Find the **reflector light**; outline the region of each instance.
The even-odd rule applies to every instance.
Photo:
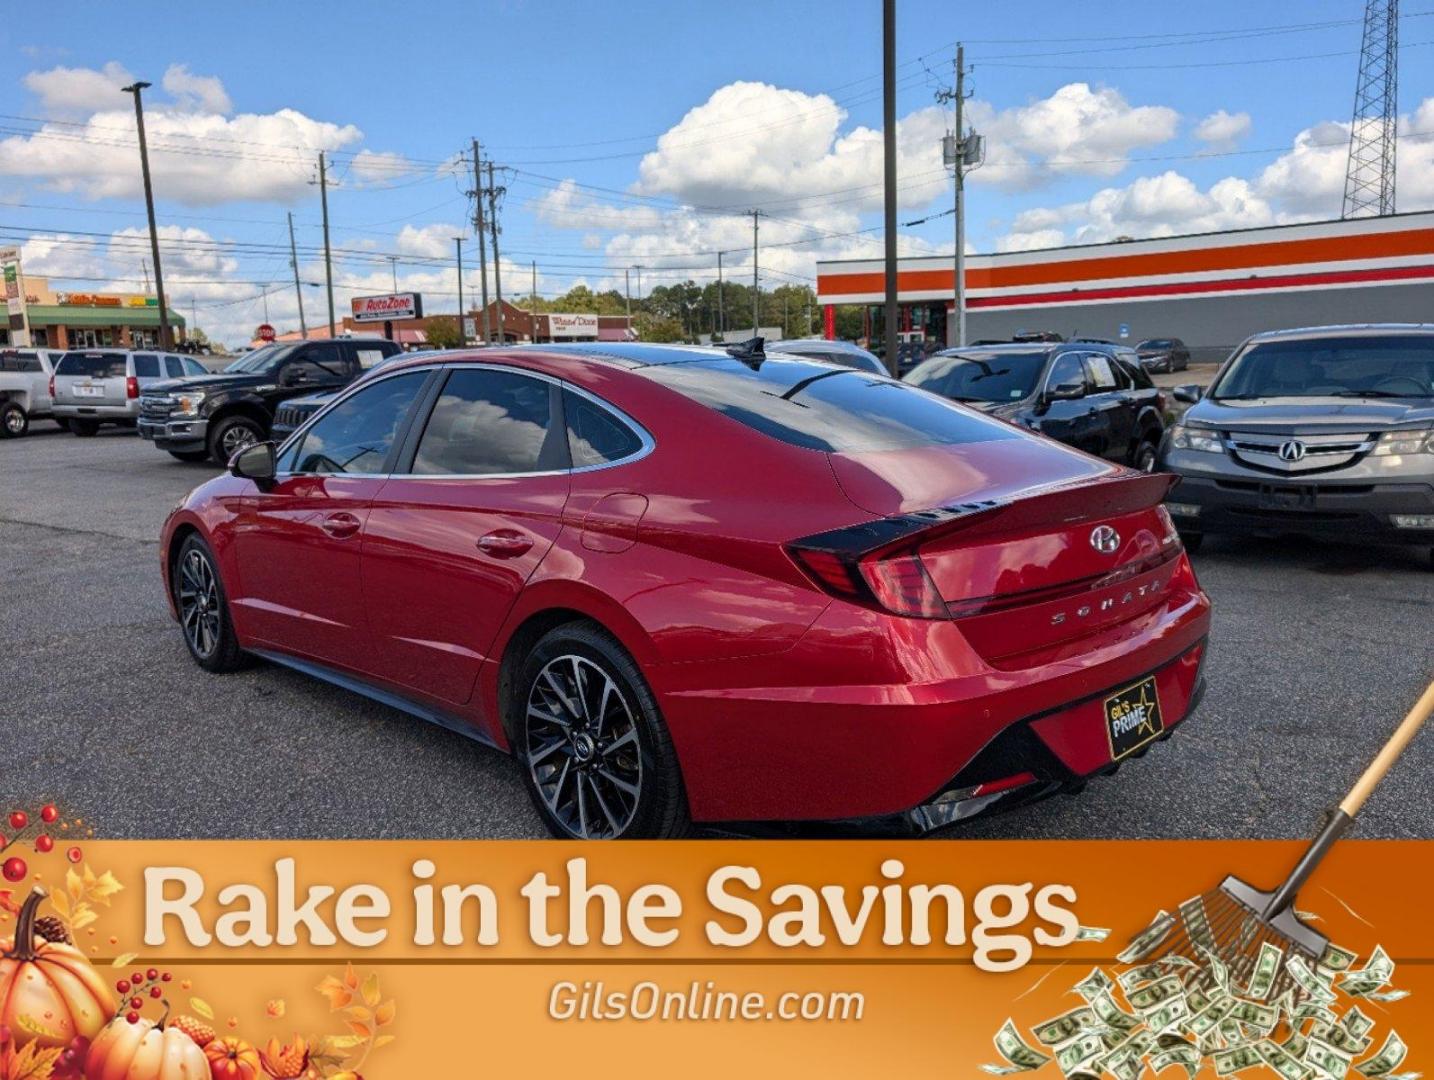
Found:
[[[973,790],[973,796],[984,796],[1019,787],[1033,782],[1036,778],[1032,772],[1023,772],[1003,779],[981,783]]]

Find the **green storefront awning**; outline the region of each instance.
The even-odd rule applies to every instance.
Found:
[[[112,326],[159,327],[158,307],[102,307],[71,305],[27,305],[27,316],[31,326],[44,327],[61,325],[69,327],[107,327]],[[169,313],[170,326],[183,327],[187,325],[181,315],[171,309]]]

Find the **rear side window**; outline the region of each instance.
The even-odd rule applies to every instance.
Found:
[[[60,375],[96,378],[114,378],[125,377],[127,373],[126,357],[124,353],[114,352],[75,352],[65,354],[55,372]]]
[[[508,371],[461,368],[452,372],[430,415],[418,445],[411,472],[426,475],[483,475],[532,473],[563,468],[566,457],[563,434],[553,428],[550,383]]]
[[[1111,362],[1107,356],[1095,353],[1085,355],[1085,363],[1090,383],[1094,388],[1096,392],[1105,392],[1117,389],[1119,384]]]
[[[354,394],[333,409],[307,432],[281,470],[287,472],[329,474],[382,472],[398,432],[427,376],[427,372],[412,372],[377,382]]]
[[[34,353],[0,353],[0,372],[38,373],[43,370],[38,355]]]
[[[889,450],[1021,437],[1005,424],[979,416],[947,400],[908,384],[854,370],[783,359],[769,359],[751,366],[736,359],[652,366],[644,373],[664,385],[766,435],[802,448],[839,453]]]
[[[152,354],[135,354],[134,359],[135,375],[140,378],[160,378],[160,358]]]
[[[574,468],[590,467],[619,461],[635,454],[642,449],[643,443],[640,437],[610,412],[576,393],[564,391],[563,397],[570,457]]]
[[[378,365],[385,359],[387,354],[380,348],[364,346],[359,346],[356,350],[358,365],[360,369],[366,371]]]

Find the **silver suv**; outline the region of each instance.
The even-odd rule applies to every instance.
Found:
[[[104,422],[134,427],[139,415],[141,391],[148,386],[168,379],[209,374],[195,359],[177,354],[111,349],[68,351],[60,361],[54,376],[53,413],[77,435],[92,436]]]
[[[2,348],[0,352],[0,437],[13,438],[25,435],[32,419],[53,418],[50,388],[54,367],[63,354],[59,351],[42,348]]]
[[[1175,397],[1195,403],[1163,440],[1158,466],[1181,477],[1166,504],[1189,548],[1197,545],[1205,533],[1302,533],[1365,542],[1434,545],[1434,324],[1384,324],[1311,328],[1258,334],[1236,349],[1201,396],[1197,387],[1178,388]]]

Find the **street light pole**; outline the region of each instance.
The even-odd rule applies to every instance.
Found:
[[[725,341],[725,328],[723,286],[723,251],[717,251],[718,289],[717,297],[718,305],[718,311],[717,336],[719,340]]]
[[[288,212],[288,221],[291,250],[291,265],[293,270],[299,318],[301,329],[301,337],[307,341],[307,331],[295,244],[292,212]]]
[[[897,214],[898,192],[896,126],[896,0],[883,0],[883,97],[885,286],[884,309],[884,360],[893,379],[899,375],[898,341],[899,332],[898,289]]]
[[[142,105],[142,90],[151,86],[149,82],[137,81],[121,90],[133,94],[136,116],[138,145],[141,159],[143,183],[149,226],[159,319],[159,344],[161,349],[168,350],[172,348],[172,342],[164,290],[150,169]]]
[[[330,243],[329,220],[327,202],[327,187],[325,154],[322,150],[319,155],[319,183],[321,194],[321,200],[328,318],[329,339],[335,338],[335,317],[333,293],[332,264]]]

